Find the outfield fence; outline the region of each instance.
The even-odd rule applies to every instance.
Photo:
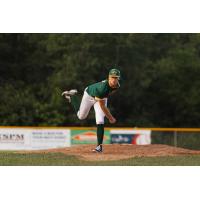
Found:
[[[171,145],[176,147],[180,147],[189,149],[200,150],[200,128],[153,128],[151,129],[152,133],[151,137],[152,139],[152,144],[164,144]]]
[[[150,131],[146,133],[148,134],[146,135],[150,134],[151,138],[146,137],[143,142],[147,144],[149,143],[154,144],[164,144],[173,146],[178,147],[200,150],[200,128],[158,128],[130,127],[106,127],[105,130],[110,132],[110,134],[115,131],[120,131],[124,134],[119,135],[121,134],[119,133],[118,143],[135,143],[130,141],[130,135],[128,139],[128,134],[134,133],[133,134],[133,135],[137,134],[143,136],[145,131]],[[91,130],[96,131],[96,127],[68,127],[72,130]],[[120,140],[121,137],[121,142]],[[111,142],[112,144],[112,139]]]
[[[96,136],[96,127],[38,127],[0,126],[0,149],[12,150],[15,149],[44,149],[53,148],[68,147],[73,145],[90,144],[96,144],[97,139]],[[135,144],[139,145],[158,144],[162,144],[171,145],[177,147],[200,150],[200,128],[154,128],[122,127],[106,127],[105,130],[104,140],[104,144],[113,144],[117,143],[122,144]]]

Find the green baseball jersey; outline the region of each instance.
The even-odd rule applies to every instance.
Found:
[[[112,92],[120,87],[120,86],[119,84],[118,88],[111,88],[109,85],[108,80],[103,80],[103,81],[93,84],[89,86],[88,86],[87,90],[86,90],[89,95],[93,97],[96,97],[100,99],[107,98]]]

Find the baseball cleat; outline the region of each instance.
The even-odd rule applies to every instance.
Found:
[[[98,145],[95,149],[92,150],[92,152],[102,153],[103,152],[102,145]]]
[[[71,97],[66,95],[64,96],[69,102],[70,104],[71,102]]]
[[[76,93],[77,95],[77,90],[75,89],[73,89],[69,91],[65,91],[62,93],[62,97],[63,95],[69,102],[70,104],[71,100],[71,96],[75,95]]]
[[[78,91],[75,89],[73,89],[69,91],[64,91],[62,94],[62,96],[67,95],[68,96],[72,96],[76,94],[77,94]]]

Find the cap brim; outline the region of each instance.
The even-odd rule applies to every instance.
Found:
[[[120,78],[120,76],[114,75],[109,75],[109,77],[113,77]]]

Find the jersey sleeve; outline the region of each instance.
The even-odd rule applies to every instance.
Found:
[[[97,100],[101,100],[105,99],[105,89],[104,84],[100,84],[99,87],[96,88],[96,92],[95,99]]]

